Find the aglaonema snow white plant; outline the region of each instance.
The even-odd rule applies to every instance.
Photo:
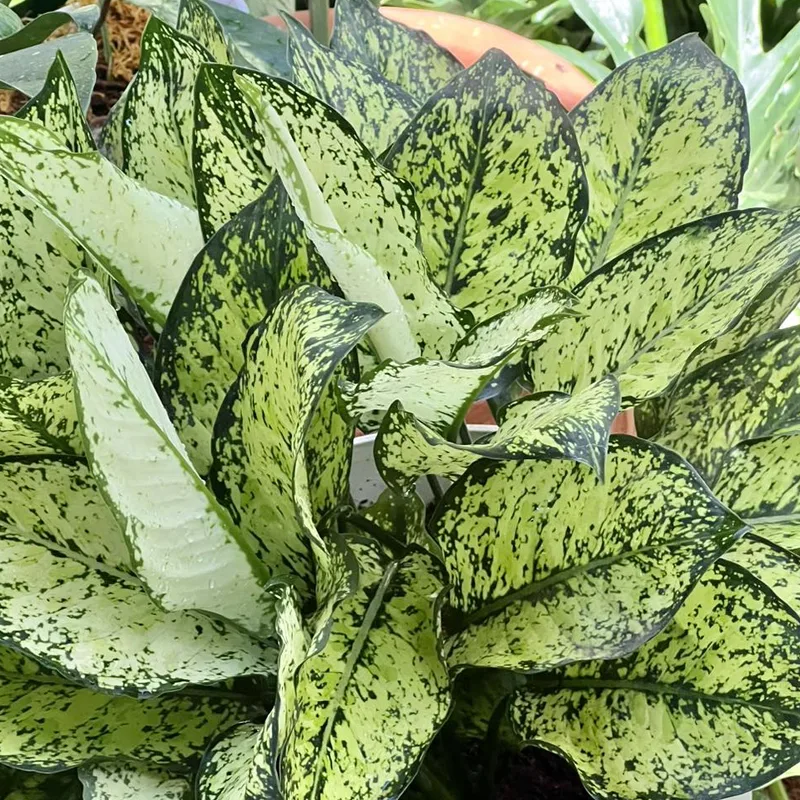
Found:
[[[16,116],[1,120],[0,484],[0,797],[107,800],[329,800],[488,797],[497,752],[533,744],[565,756],[597,799],[724,798],[765,784],[800,762],[800,333],[780,325],[800,298],[800,212],[735,208],[749,156],[745,101],[736,77],[694,37],[629,61],[568,115],[546,88],[494,51],[466,71],[425,37],[383,20],[366,0],[340,0],[330,49],[290,23],[291,82],[239,66],[212,12],[198,0],[184,0],[176,29],[153,17],[144,33],[142,67],[95,146],[64,59],[55,60],[44,91]],[[376,432],[373,458],[387,489],[372,506],[356,504],[350,474],[355,430]],[[499,428],[473,442],[463,421],[478,398],[490,399]],[[621,409],[635,409],[639,437],[609,434]],[[472,754],[470,771],[452,772],[459,755]]]

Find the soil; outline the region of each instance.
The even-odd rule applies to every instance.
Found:
[[[540,748],[528,747],[519,753],[505,756],[498,766],[497,800],[577,800],[592,800],[590,796],[583,787],[574,768],[565,760]]]

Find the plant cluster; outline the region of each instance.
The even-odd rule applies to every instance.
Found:
[[[203,0],[184,0],[175,27],[153,16],[144,34],[142,67],[94,146],[65,58],[53,62],[44,90],[15,117],[0,118],[0,216],[4,226],[0,315],[0,796],[9,799],[286,800],[489,797],[495,752],[530,742],[568,758],[597,798],[722,798],[763,785],[800,762],[800,433],[800,329],[780,327],[800,297],[800,213],[736,207],[749,156],[745,96],[736,76],[693,36],[624,64],[568,116],[548,90],[494,51],[466,71],[425,36],[388,22],[365,0],[340,0],[331,49],[289,20],[289,80],[235,64],[231,40]],[[349,480],[355,430],[375,431],[374,458],[386,491],[364,507]],[[473,442],[462,421],[480,398],[491,400],[499,430]],[[485,762],[465,788],[450,762],[473,739],[482,739]],[[620,408],[635,409],[639,437],[609,435]]]

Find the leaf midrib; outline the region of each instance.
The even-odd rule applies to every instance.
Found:
[[[600,245],[591,263],[587,275],[592,273],[604,264],[609,250],[618,227],[625,207],[637,181],[645,153],[649,146],[656,114],[656,109],[663,89],[664,79],[660,77],[657,82],[655,95],[649,111],[647,128],[641,140],[641,144],[636,147],[636,152],[631,169]]]
[[[529,583],[490,602],[473,612],[464,616],[454,634],[459,635],[473,625],[478,624],[495,615],[513,603],[529,600],[535,595],[582,574],[591,572],[597,569],[615,564],[627,559],[651,553],[664,548],[676,548],[686,545],[721,537],[727,529],[737,524],[735,520],[722,517],[725,522],[722,528],[704,536],[676,539],[631,550],[626,550],[614,555],[598,559],[557,572],[540,581]]]
[[[560,691],[583,691],[588,690],[597,691],[608,690],[641,692],[647,694],[675,696],[686,699],[741,706],[766,712],[772,714],[779,713],[783,715],[795,717],[800,720],[800,710],[789,709],[785,707],[752,701],[727,695],[713,695],[697,690],[678,685],[657,684],[651,681],[578,678],[566,678],[559,680],[539,680],[531,678],[526,687],[543,693],[554,693]]]

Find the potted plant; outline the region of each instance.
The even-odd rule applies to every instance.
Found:
[[[735,76],[693,38],[621,67],[568,116],[554,97],[497,51],[461,71],[427,41],[392,28],[392,47],[364,33],[361,0],[342,0],[332,50],[290,23],[292,82],[229,64],[229,44],[207,5],[184,0],[177,29],[151,20],[143,43],[150,56],[103,137],[111,162],[93,147],[63,58],[53,64],[45,91],[20,117],[0,119],[0,178],[5,184],[2,438],[0,468],[0,774],[12,790],[100,798],[195,796],[203,800],[492,796],[499,754],[531,742],[571,760],[588,791],[597,798],[722,798],[763,785],[799,761],[796,462],[800,331],[778,327],[798,297],[798,213],[734,209],[748,158],[744,98]],[[376,432],[374,454],[386,491],[366,509],[353,505],[348,486],[355,426]],[[497,403],[499,428],[473,440],[462,420],[477,396]],[[635,409],[642,438],[608,435],[620,407]],[[340,55],[348,36],[363,43],[359,64]],[[506,403],[513,382],[531,383],[533,393]],[[145,331],[156,340],[155,356],[135,348]],[[414,490],[421,477],[429,484],[432,508]]]

